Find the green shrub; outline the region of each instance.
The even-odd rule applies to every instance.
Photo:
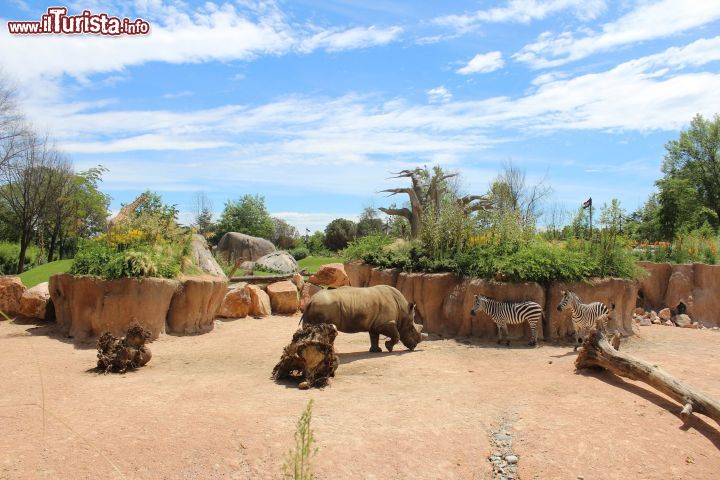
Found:
[[[382,268],[396,268],[411,272],[453,272],[462,275],[513,282],[545,282],[555,280],[577,281],[594,277],[614,276],[624,278],[635,278],[640,273],[625,244],[618,239],[589,243],[570,242],[566,245],[557,245],[538,239],[527,242],[517,239],[506,243],[500,242],[488,235],[482,235],[474,240],[475,246],[465,248],[446,258],[436,258],[418,242],[412,242],[401,248],[391,248],[392,239],[385,237],[366,237],[351,243],[342,253],[344,261],[358,260]]]
[[[20,249],[20,245],[17,243],[5,242],[0,242],[0,273],[4,275],[16,274]],[[23,271],[27,270],[35,265],[38,260],[39,252],[38,246],[30,245],[27,249]]]
[[[298,480],[312,480],[314,477],[312,466],[312,459],[317,453],[318,449],[314,446],[315,440],[313,431],[311,427],[313,400],[311,399],[308,403],[296,425],[295,440],[295,448],[289,451],[285,462],[283,466],[283,477],[287,479]]]
[[[78,253],[74,259],[69,273],[80,275],[90,275],[108,279],[113,279],[127,277],[149,277],[176,278],[181,272],[186,256],[184,245],[173,245],[167,244],[160,246],[138,245],[122,250],[118,249],[107,244],[104,240],[93,239],[82,242]]]
[[[302,260],[310,255],[310,252],[308,248],[304,247],[300,247],[293,249],[289,252],[294,259],[298,261]]]

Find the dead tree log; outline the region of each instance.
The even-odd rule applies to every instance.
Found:
[[[585,339],[575,362],[576,369],[599,367],[607,370],[617,375],[646,383],[680,403],[683,407],[680,414],[686,423],[689,419],[693,412],[704,414],[720,424],[720,403],[715,400],[673,377],[659,368],[613,348],[606,337],[601,331],[593,330]]]
[[[98,340],[97,369],[105,373],[111,372],[124,373],[128,370],[136,369],[148,363],[152,356],[150,349],[145,345],[145,341],[150,337],[150,333],[138,325],[134,325],[129,328],[125,336],[118,339],[109,332],[103,333]]]
[[[273,369],[272,376],[275,380],[290,378],[300,379],[299,388],[304,389],[315,386],[320,387],[327,385],[329,378],[333,377],[338,365],[338,360],[334,350],[334,341],[337,335],[337,328],[331,324],[318,324],[316,325],[309,325],[296,331],[293,336],[291,343],[285,347],[280,360]]]

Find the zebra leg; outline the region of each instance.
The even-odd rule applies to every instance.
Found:
[[[496,321],[496,325],[498,330],[498,338],[497,343],[500,344],[502,343],[502,328],[500,323]]]
[[[577,351],[578,347],[582,344],[584,336],[584,329],[581,329],[577,331],[576,330],[577,342],[574,347],[574,351]]]
[[[505,343],[509,348],[510,343],[508,330],[507,325],[507,323],[504,323],[502,328],[505,336]]]
[[[536,346],[537,344],[537,325],[535,322],[534,324],[530,324],[531,332],[531,339],[529,343],[528,341],[528,345],[532,346]]]

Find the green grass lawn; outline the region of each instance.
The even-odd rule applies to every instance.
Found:
[[[337,257],[310,256],[303,259],[298,262],[300,269],[307,269],[311,273],[316,272],[322,265],[330,263],[342,263],[343,261],[341,258]]]
[[[40,283],[48,281],[49,277],[54,274],[67,272],[70,268],[73,261],[72,259],[67,259],[65,260],[60,260],[41,265],[25,272],[20,275],[20,278],[24,285],[28,288],[32,287]]]

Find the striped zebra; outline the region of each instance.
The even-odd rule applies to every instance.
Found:
[[[498,328],[498,343],[502,343],[504,334],[506,346],[510,345],[507,326],[509,324],[521,324],[527,321],[531,329],[531,341],[527,344],[533,346],[537,344],[537,329],[538,323],[543,317],[543,308],[538,304],[531,301],[527,301],[515,303],[498,301],[481,295],[475,295],[475,300],[474,305],[471,311],[471,315],[476,315],[477,311],[482,311],[488,314],[492,319]]]
[[[607,331],[607,322],[610,311],[615,309],[615,304],[612,304],[610,310],[603,302],[595,302],[588,304],[582,304],[577,294],[571,291],[562,291],[562,298],[557,308],[560,311],[571,308],[571,318],[577,339],[577,343],[574,348],[574,352],[582,342],[585,335],[598,324],[602,330]]]

